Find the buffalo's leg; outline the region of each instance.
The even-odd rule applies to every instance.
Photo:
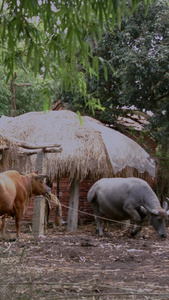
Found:
[[[96,224],[99,235],[99,236],[103,236],[102,222],[102,219],[99,217],[95,215]]]
[[[97,231],[98,229],[99,236],[103,236],[102,223],[101,215],[102,217],[102,215],[100,211],[99,206],[96,202],[91,202],[91,205],[93,210],[96,223]]]
[[[131,231],[131,236],[135,236],[140,237],[141,228],[141,224],[137,225],[139,224],[134,224],[134,227]]]
[[[142,220],[138,212],[134,208],[127,204],[125,204],[123,208],[129,215],[134,222],[135,224],[134,223],[134,227],[131,231],[131,235],[133,236],[136,236],[136,234],[139,238],[140,234],[142,225]]]

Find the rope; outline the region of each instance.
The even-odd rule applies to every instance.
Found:
[[[64,205],[60,203],[61,206],[75,211],[79,213],[94,217],[94,218],[96,217],[101,219],[105,221],[109,221],[110,222],[124,225],[124,222],[119,221],[115,220],[100,216],[89,213],[73,208],[66,205]],[[48,199],[48,201],[56,204],[56,202]],[[133,225],[131,224],[129,225],[127,226],[129,227],[133,227]],[[137,225],[138,227],[142,227],[143,226]],[[56,196],[55,197],[58,199]]]

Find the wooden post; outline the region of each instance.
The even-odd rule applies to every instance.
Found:
[[[45,198],[42,196],[38,196],[34,198],[34,204],[33,221],[33,232],[35,240],[37,240],[38,237],[44,235],[44,231],[45,213]]]
[[[33,223],[33,232],[35,239],[36,240],[40,235],[44,235],[44,231],[45,213],[45,198],[42,196],[38,196],[34,198],[34,204]],[[41,173],[45,174],[46,172],[46,167],[44,166],[44,162],[45,154],[42,149],[42,151],[41,151],[37,153],[37,157],[36,168],[39,173]]]
[[[60,181],[59,174],[57,177],[57,189],[56,194],[59,200],[59,192],[60,188],[59,190]]]
[[[69,231],[73,231],[77,229],[78,221],[78,215],[79,197],[79,182],[75,179],[74,179],[71,184],[70,191],[69,206],[68,217],[68,221],[67,230]]]

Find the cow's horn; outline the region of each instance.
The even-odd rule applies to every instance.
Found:
[[[169,203],[169,198],[167,196],[166,198]]]

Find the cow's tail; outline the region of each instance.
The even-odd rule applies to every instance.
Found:
[[[96,194],[96,186],[97,188],[96,184],[96,182],[90,189],[87,195],[87,199],[89,203],[90,202],[91,204],[91,202],[95,201],[97,195]]]

